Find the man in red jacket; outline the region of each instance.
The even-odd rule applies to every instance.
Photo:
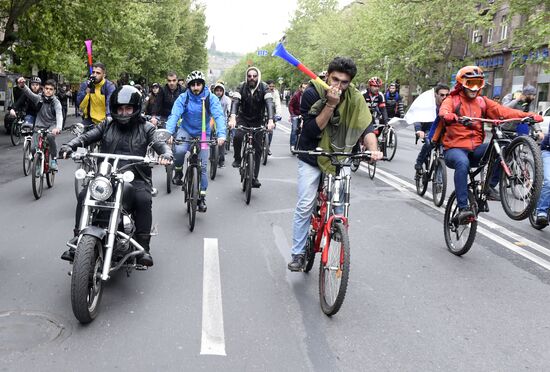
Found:
[[[301,98],[303,91],[308,87],[307,83],[302,83],[292,97],[290,101],[288,106],[291,118],[291,126],[292,124],[290,139],[290,145],[292,151],[296,147],[297,137],[297,131],[300,119],[300,104]]]
[[[457,82],[450,96],[445,99],[440,107],[439,114],[445,124],[445,131],[443,139],[445,162],[449,168],[455,169],[454,181],[459,211],[458,217],[459,223],[464,223],[474,216],[473,211],[469,208],[467,187],[469,170],[471,166],[477,166],[489,143],[483,143],[485,134],[483,122],[474,120],[470,125],[466,126],[459,122],[458,118],[462,116],[477,118],[502,119],[533,117],[536,122],[542,122],[542,116],[511,109],[503,106],[481,95],[481,91],[485,84],[484,76],[482,69],[476,66],[466,66],[459,70],[456,77]],[[497,167],[490,182],[491,188],[489,198],[499,200],[500,196],[495,187],[499,182],[500,167]]]

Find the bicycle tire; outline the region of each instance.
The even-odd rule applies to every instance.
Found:
[[[385,141],[385,149],[387,160],[387,161],[391,161],[394,157],[396,152],[397,146],[397,135],[393,127],[389,127],[387,134],[386,132]]]
[[[42,159],[43,155],[39,152],[36,152],[34,157],[32,166],[31,173],[32,188],[34,196],[37,200],[41,198],[43,190],[44,176],[42,165]]]
[[[453,219],[458,212],[458,207],[456,197],[456,193],[453,191],[450,196],[446,206],[443,225],[445,241],[448,249],[450,252],[457,256],[461,256],[469,251],[475,239],[477,228],[477,217],[470,222],[467,224],[459,224],[453,221]],[[477,216],[477,207],[473,195],[469,189],[468,192],[468,196],[471,208],[473,208],[475,216]],[[463,239],[463,235],[466,231],[467,233],[466,239]],[[453,240],[453,235],[456,239],[456,244]],[[470,229],[467,232],[466,229]]]
[[[369,177],[371,180],[374,179],[375,176],[377,163],[376,162],[372,162],[368,161],[367,164],[367,169]]]
[[[46,181],[48,188],[52,188],[54,186],[55,180],[56,175],[54,174],[57,172],[49,170],[45,175]]]
[[[332,316],[338,312],[344,300],[348,284],[350,265],[350,248],[348,232],[346,228],[342,222],[337,221],[332,224],[330,235],[323,250],[328,249],[326,266],[320,259],[319,278],[319,293],[321,309],[328,316]],[[339,248],[332,249],[333,240]],[[331,278],[333,275],[328,274],[335,271],[335,278]],[[334,293],[335,286],[338,293]],[[332,286],[331,282],[336,282]]]
[[[447,188],[447,177],[446,166],[444,160],[440,158],[436,159],[434,173],[433,171],[432,188],[433,202],[436,207],[440,207],[444,202]]]
[[[501,198],[501,204],[506,214],[513,220],[522,220],[528,218],[538,201],[542,187],[543,179],[543,166],[539,147],[533,139],[527,136],[518,136],[509,144],[504,152],[504,160],[509,169],[512,174],[510,178],[502,170],[499,187]]]
[[[428,180],[429,175],[430,167],[429,159],[427,159],[420,165],[422,166],[421,173],[415,177],[416,191],[419,196],[423,196],[426,192],[428,187],[429,179]]]
[[[315,258],[315,246],[314,248],[315,243],[316,233],[311,231],[308,235],[306,242],[304,260],[305,258],[304,266],[304,270],[302,270],[306,273],[310,272],[314,264]]]
[[[32,156],[31,145],[30,141],[26,141],[24,145],[23,154],[23,171],[25,176],[28,176],[31,170],[33,157]]]
[[[165,166],[166,174],[166,188],[167,194],[170,194],[172,189],[172,183],[174,168],[173,164],[169,164]]]
[[[10,139],[13,146],[18,146],[21,142],[21,125],[16,123],[15,122],[12,126],[10,133]]]
[[[248,206],[249,205],[251,198],[252,187],[252,183],[254,172],[254,153],[250,151],[247,155],[248,158],[247,163],[245,182],[245,202]]]
[[[219,147],[216,145],[210,147],[210,169],[209,171],[210,179],[213,180],[215,179],[217,173],[219,154]]]
[[[198,184],[198,169],[194,165],[190,171],[191,175],[189,181],[188,188],[189,186],[188,208],[189,214],[188,212],[188,217],[189,229],[191,232],[194,230],[196,219],[197,204],[199,195]]]

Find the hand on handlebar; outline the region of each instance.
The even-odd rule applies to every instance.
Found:
[[[16,117],[16,113],[15,110],[11,109],[10,109],[9,113],[11,117]]]
[[[153,116],[150,121],[153,125],[157,126],[158,122],[158,119],[154,116]]]
[[[172,156],[167,155],[163,154],[161,154],[159,158],[159,159],[158,163],[161,165],[167,165],[172,164],[173,160]]]
[[[271,118],[268,122],[268,123],[267,127],[268,131],[272,131],[274,129],[275,125],[272,119]]]
[[[52,129],[51,133],[55,136],[59,135],[61,131],[61,130],[56,127],[57,128]]]
[[[66,159],[71,155],[73,151],[71,147],[66,145],[62,145],[60,148],[58,156],[62,159]]]
[[[459,121],[459,119],[455,113],[448,113],[444,115],[443,118],[447,123],[455,122]]]
[[[228,125],[230,129],[234,129],[236,125],[236,119],[234,115],[231,115],[229,120]]]
[[[224,138],[218,138],[217,141],[218,146],[220,146],[224,145],[226,139]]]
[[[422,131],[417,131],[416,134],[417,135],[419,139],[424,139],[425,137],[425,133]]]
[[[538,123],[543,122],[544,118],[540,115],[537,114],[535,115],[530,116],[534,121]]]
[[[383,157],[383,152],[379,151],[372,151],[370,157],[371,161],[377,161],[382,159]]]

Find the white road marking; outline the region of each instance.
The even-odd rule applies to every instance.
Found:
[[[204,238],[204,245],[203,282],[202,324],[201,350],[200,355],[226,355],[225,348],[221,286],[218,246],[218,239]]]
[[[487,228],[482,227],[478,225],[478,232],[508,249],[524,257],[550,271],[550,262],[515,244],[517,241],[545,255],[550,257],[550,250],[547,249],[517,234],[512,232],[497,224],[479,216],[478,222],[486,226]],[[411,194],[421,203],[443,214],[444,214],[446,202],[441,208],[436,207],[433,203],[426,199],[417,195],[415,186],[404,180],[378,168],[375,176],[385,183],[404,193]],[[515,242],[513,243],[508,241],[492,232],[488,230],[494,230],[510,238]],[[367,173],[367,167],[361,164],[361,170]]]

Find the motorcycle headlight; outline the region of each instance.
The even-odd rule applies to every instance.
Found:
[[[75,178],[79,180],[83,180],[86,176],[86,174],[87,174],[85,170],[81,168],[80,168],[75,171]]]
[[[111,182],[107,178],[103,177],[97,177],[90,182],[89,187],[90,193],[92,198],[96,200],[103,201],[107,200],[112,194],[113,190]]]

